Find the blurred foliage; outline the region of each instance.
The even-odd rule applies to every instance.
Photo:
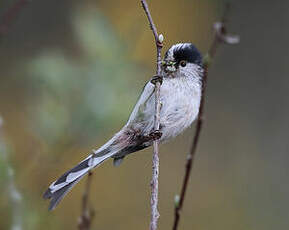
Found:
[[[82,60],[79,64],[72,58],[67,57],[58,50],[45,50],[28,62],[27,73],[33,86],[35,94],[39,95],[34,101],[31,111],[35,117],[31,125],[43,138],[49,141],[49,145],[54,145],[56,141],[66,136],[73,139],[81,137],[84,140],[88,140],[96,130],[103,131],[105,127],[113,126],[126,119],[127,113],[122,107],[129,108],[137,98],[135,96],[140,89],[135,89],[129,79],[136,78],[138,70],[131,64],[127,62],[127,55],[122,43],[118,40],[104,17],[97,10],[87,10],[78,12],[73,16],[72,21],[74,27],[74,31],[81,47]],[[74,137],[69,135],[77,135]],[[132,90],[125,90],[129,88]]]
[[[10,223],[9,223],[11,230],[23,230],[23,209],[22,205],[23,199],[21,194],[17,188],[15,184],[15,176],[14,169],[11,167],[9,157],[9,149],[6,143],[5,144],[5,139],[3,129],[3,120],[0,116],[0,176],[1,174],[0,181],[0,194],[7,194],[0,197],[0,209],[6,209],[6,215],[9,214]]]

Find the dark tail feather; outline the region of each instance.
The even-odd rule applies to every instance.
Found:
[[[72,182],[68,184],[62,188],[53,193],[50,192],[49,189],[45,192],[44,197],[46,199],[51,199],[48,210],[51,211],[53,210],[64,197],[73,187],[73,186],[81,180],[84,175],[83,176]],[[49,193],[48,195],[47,197],[47,193]]]
[[[72,188],[75,184],[79,182],[89,171],[95,167],[100,164],[105,160],[112,156],[115,152],[110,152],[105,155],[97,156],[93,155],[93,154],[81,162],[76,166],[62,175],[59,179],[52,183],[43,196],[44,199],[51,199],[49,210],[53,210],[63,198]]]

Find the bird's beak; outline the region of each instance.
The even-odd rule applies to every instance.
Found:
[[[176,71],[177,70],[176,67],[176,62],[172,61],[162,61],[162,65],[165,72],[171,73]]]

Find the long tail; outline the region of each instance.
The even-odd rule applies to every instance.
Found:
[[[63,198],[72,188],[75,184],[81,180],[89,171],[97,166],[107,159],[114,155],[117,151],[108,151],[104,150],[99,152],[97,152],[90,155],[76,166],[62,175],[61,177],[51,184],[43,196],[46,199],[51,199],[49,207],[49,210],[53,210]]]

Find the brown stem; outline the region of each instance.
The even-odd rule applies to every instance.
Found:
[[[82,213],[79,219],[78,228],[80,230],[89,230],[91,226],[92,221],[95,213],[94,214],[94,210],[89,208],[89,193],[91,185],[92,177],[92,172],[89,172],[88,174],[87,181],[85,189],[83,193],[82,202]]]
[[[155,140],[153,144],[153,150],[152,169],[151,192],[151,213],[150,230],[157,230],[157,224],[159,216],[158,207],[158,187],[159,165],[159,141]],[[148,4],[147,4],[146,0],[141,0],[141,3],[149,22],[150,27],[153,33],[155,40],[157,55],[157,68],[156,72],[157,76],[161,76],[161,51],[163,46],[162,41],[160,41],[158,33],[149,10]],[[155,84],[155,108],[154,127],[154,131],[159,130],[160,122],[160,93],[161,81],[157,81]]]
[[[227,4],[222,18],[221,27],[217,30],[215,27],[215,35],[212,43],[209,49],[206,59],[204,63],[204,73],[202,81],[202,94],[199,111],[196,127],[196,129],[191,148],[187,158],[185,170],[185,175],[183,179],[183,183],[182,185],[180,197],[176,199],[175,208],[175,215],[174,219],[173,230],[177,230],[180,218],[180,213],[183,206],[185,196],[187,189],[190,176],[194,161],[194,157],[195,157],[199,139],[203,124],[205,98],[209,66],[210,62],[214,57],[216,53],[218,46],[222,43],[235,44],[239,42],[238,37],[234,35],[234,39],[236,39],[236,42],[228,42],[227,39],[229,35],[226,34],[226,30],[224,24],[227,20],[227,17],[230,6],[231,5]]]
[[[0,22],[0,36],[1,36],[5,35],[8,31],[9,28],[13,22],[17,17],[22,9],[29,3],[29,0],[18,0],[5,12]]]

